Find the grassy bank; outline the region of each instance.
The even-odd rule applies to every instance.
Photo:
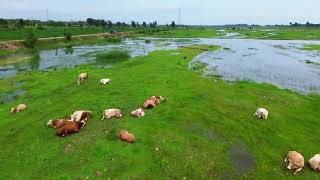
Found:
[[[273,178],[282,179],[293,178],[292,174],[284,169],[283,162],[284,155],[290,150],[296,150],[304,154],[306,159],[320,151],[315,143],[319,141],[319,126],[320,96],[305,96],[285,90],[281,90],[271,85],[240,82],[230,84],[218,79],[205,78],[198,72],[193,72],[187,68],[189,61],[202,51],[198,49],[183,48],[178,50],[153,52],[149,56],[114,64],[111,69],[97,69],[92,66],[86,65],[75,68],[42,73],[38,72],[29,73],[12,78],[0,80],[0,91],[6,93],[21,89],[28,91],[25,95],[13,101],[0,105],[0,157],[1,179],[77,179],[96,178],[96,170],[102,173],[101,179],[221,179],[225,178],[250,179],[268,179]],[[46,126],[48,119],[69,116],[74,110],[87,109],[92,111],[94,115],[80,133],[64,138],[55,137],[54,129]],[[150,95],[162,95],[168,100],[152,110],[148,110],[145,117],[136,119],[129,116],[130,111],[140,106]],[[125,114],[124,118],[101,121],[102,110],[111,107],[121,108]],[[132,144],[123,143],[116,138],[114,133],[123,128],[136,135],[136,143]],[[252,116],[257,107],[266,107],[270,112],[270,118],[264,122]],[[10,114],[10,107],[22,102],[27,103],[29,107],[26,111],[18,114]],[[85,71],[89,72],[89,82],[77,87],[75,81],[78,74]],[[314,179],[320,176],[307,167],[304,171],[298,174],[296,178]],[[112,78],[112,83],[107,86],[98,85],[101,78]],[[23,82],[21,87],[15,86],[16,82]]]
[[[320,28],[304,28],[288,27],[278,28],[273,27],[269,28],[255,28],[251,29],[247,28],[244,29],[234,30],[229,29],[228,32],[235,32],[240,34],[245,35],[245,38],[252,39],[263,39],[284,40],[320,40]]]
[[[308,45],[307,45],[303,48],[304,50],[313,51],[320,51],[320,44],[310,44]]]
[[[171,29],[160,31],[141,31],[136,33],[137,35],[138,36],[145,37],[149,37],[168,38],[208,38],[217,37],[218,35],[218,31],[217,33],[216,29],[210,28],[192,28],[190,29]]]

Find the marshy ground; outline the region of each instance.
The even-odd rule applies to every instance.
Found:
[[[165,49],[151,52],[146,56],[138,56],[126,61],[113,63],[111,68],[98,67],[94,64],[85,64],[70,68],[64,68],[48,71],[35,71],[19,73],[13,77],[0,80],[0,90],[6,98],[11,94],[18,94],[0,103],[0,160],[0,178],[5,179],[84,179],[90,178],[113,179],[217,179],[229,178],[250,179],[268,179],[273,178],[284,179],[293,178],[293,174],[284,168],[283,158],[290,149],[302,152],[306,159],[318,153],[319,129],[320,95],[304,95],[293,91],[280,89],[272,85],[240,81],[229,83],[215,76],[203,77],[204,66],[191,70],[188,64],[205,49],[213,51],[223,47],[216,46],[209,47],[204,45],[190,48]],[[56,137],[53,129],[45,125],[49,119],[69,116],[72,112],[81,109],[91,110],[94,115],[80,133],[64,138]],[[138,120],[128,115],[130,112],[140,106],[150,95],[160,95],[166,98],[166,102],[151,110],[146,111],[146,116]],[[125,113],[124,118],[101,121],[102,110],[113,107],[122,109]],[[136,135],[136,144],[127,144],[119,141],[116,135],[120,129],[126,129]],[[254,118],[253,114],[258,107],[266,107],[270,113],[269,119],[265,121]],[[307,167],[296,178],[316,179],[319,175]],[[81,86],[77,86],[75,81],[79,73],[87,71],[90,75],[88,81]],[[29,106],[26,111],[16,114],[11,114],[9,109],[19,103],[25,103]],[[107,86],[101,86],[98,81],[102,78],[112,78],[112,83]]]

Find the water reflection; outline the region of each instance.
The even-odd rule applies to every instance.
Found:
[[[320,44],[320,41],[288,41],[233,39],[210,39],[188,38],[184,39],[166,38],[142,38],[140,39],[127,39],[120,43],[114,44],[83,46],[70,46],[63,48],[41,51],[29,61],[13,64],[0,66],[0,77],[14,76],[18,71],[43,70],[65,67],[71,67],[83,64],[93,64],[100,68],[110,68],[111,66],[107,64],[97,64],[95,60],[96,54],[100,52],[108,52],[116,50],[124,50],[129,52],[131,57],[144,56],[155,50],[169,50],[176,49],[180,46],[186,46],[196,44],[219,45],[225,47],[218,52],[206,52],[196,57],[191,64],[198,62],[204,63],[208,65],[208,71],[205,73],[212,73],[215,75],[231,81],[238,80],[248,80],[258,82],[264,82],[273,84],[283,88],[287,88],[306,93],[311,92],[320,92],[320,53],[301,50],[302,47],[307,44]]]
[[[65,54],[71,54],[69,55],[73,54],[74,50],[72,45],[67,45],[69,46],[66,46],[64,50],[65,52]],[[56,56],[57,54],[58,50],[57,52],[56,50]]]

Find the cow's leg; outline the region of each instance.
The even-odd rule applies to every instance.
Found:
[[[295,175],[303,169],[301,168],[297,169],[294,173],[294,175]]]
[[[102,120],[106,119],[105,118],[105,115],[103,114]]]

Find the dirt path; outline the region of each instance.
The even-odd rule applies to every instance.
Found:
[[[130,36],[131,33],[129,32],[121,32],[113,34],[107,33],[88,34],[80,35],[76,35],[72,36],[73,39],[90,38],[99,38],[124,37]],[[9,50],[14,51],[21,47],[23,47],[22,42],[25,40],[10,40],[6,41],[0,41],[0,49],[5,49]],[[45,41],[58,40],[62,40],[66,37],[63,36],[59,36],[61,37],[52,37],[42,38],[38,38],[38,41]]]

